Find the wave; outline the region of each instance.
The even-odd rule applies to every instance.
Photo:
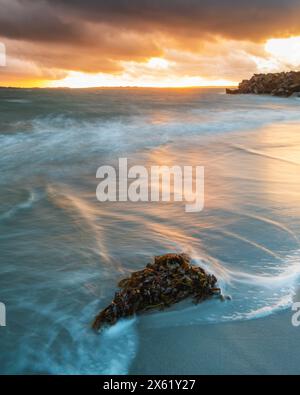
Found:
[[[46,306],[42,306],[37,303],[21,302],[18,307],[36,322],[48,323],[48,325],[38,326],[38,330],[32,328],[31,332],[20,334],[14,345],[14,352],[17,356],[14,360],[14,364],[6,367],[5,360],[2,369],[2,374],[7,368],[7,373],[25,374],[29,372],[36,374],[56,374],[61,375],[88,374],[124,375],[128,373],[129,366],[136,354],[138,345],[138,338],[136,330],[136,319],[120,320],[114,327],[105,330],[100,334],[96,334],[91,330],[89,321],[95,309],[95,303],[90,304],[80,311],[80,315],[66,311],[62,316],[54,300]]]
[[[252,311],[242,314],[237,314],[232,317],[233,320],[239,320],[256,319],[266,317],[277,312],[290,308],[293,302],[293,294],[287,294],[289,295],[285,295],[278,300],[273,304],[264,306]]]
[[[3,171],[0,178],[0,182],[12,178],[21,178],[26,174],[33,174],[40,173],[42,168],[59,167],[65,169],[72,164],[79,171],[82,163],[92,163],[99,166],[99,157],[105,156],[110,157],[146,150],[176,142],[179,146],[184,142],[190,142],[193,138],[197,139],[230,133],[238,133],[257,129],[263,126],[274,123],[300,121],[298,106],[289,105],[267,104],[259,99],[256,105],[247,102],[247,106],[241,104],[236,110],[232,110],[232,103],[225,102],[222,96],[222,106],[217,100],[208,107],[199,102],[199,109],[193,108],[183,114],[180,110],[170,112],[166,118],[156,120],[156,114],[140,115],[131,113],[125,117],[116,116],[111,118],[88,116],[79,118],[64,114],[57,115],[37,116],[27,120],[9,123],[9,133],[0,134],[1,155],[0,164]],[[266,155],[261,152],[251,152],[260,155]],[[245,149],[237,145],[235,149]]]
[[[11,218],[15,216],[19,211],[31,209],[36,202],[40,200],[42,195],[36,191],[30,191],[28,199],[22,202],[17,204],[13,207],[0,215],[0,220],[6,220]]]
[[[300,166],[300,163],[293,161],[280,157],[268,154],[260,150],[251,149],[251,148],[240,145],[232,145],[232,149],[233,148],[237,150],[243,151],[249,154],[255,155],[270,159],[278,161],[283,162],[297,166]]]
[[[241,211],[236,208],[235,209],[233,213],[247,218],[256,220],[262,223],[264,223],[283,231],[290,235],[296,242],[298,244],[300,243],[299,238],[294,231],[293,231],[288,227],[281,223],[273,219],[271,219],[265,216],[251,213],[246,211]]]
[[[24,104],[31,103],[32,101],[28,99],[5,99],[4,101],[11,103]]]
[[[115,269],[116,271],[124,274],[124,270],[119,261],[115,260],[107,245],[106,238],[105,228],[102,224],[102,221],[98,221],[98,218],[102,216],[102,212],[100,208],[92,205],[88,200],[83,197],[78,195],[71,187],[66,187],[66,185],[52,184],[47,184],[46,191],[47,199],[56,207],[64,211],[64,213],[74,219],[76,226],[84,229],[85,234],[89,234],[90,243],[93,244],[93,250],[101,259],[101,263]]]

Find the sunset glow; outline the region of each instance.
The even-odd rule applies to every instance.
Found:
[[[156,69],[161,69],[163,70],[168,69],[169,65],[169,62],[167,60],[160,58],[151,58],[148,62],[147,64],[149,68]]]
[[[265,48],[267,52],[275,59],[279,62],[289,65],[296,68],[300,67],[300,36],[296,36],[298,37],[293,37],[281,39],[271,39],[266,42]]]
[[[300,68],[300,27],[299,20],[300,6],[293,2],[289,8],[285,3],[272,5],[267,1],[261,1],[256,6],[244,1],[234,7],[231,1],[225,8],[224,1],[217,0],[218,5],[205,0],[189,3],[180,0],[163,5],[159,2],[142,5],[143,0],[127,2],[117,0],[110,2],[87,0],[87,5],[60,0],[40,2],[12,0],[0,0],[0,49],[5,48],[7,62],[0,62],[0,86],[33,87],[68,87],[72,88],[122,86],[161,87],[214,86],[232,86],[255,73],[283,71]],[[254,12],[255,26],[252,18],[244,17]],[[9,15],[16,15],[14,24]],[[227,23],[229,17],[232,23]]]
[[[136,80],[132,79],[127,75],[116,76],[101,74],[91,74],[76,72],[70,72],[68,76],[64,79],[52,82],[47,85],[49,87],[86,88],[97,87],[124,87],[128,86],[151,87],[164,88],[168,87],[173,88],[196,87],[198,86],[202,87],[215,86],[231,86],[235,85],[235,81],[223,80],[206,80],[199,77],[183,77],[179,80],[172,81],[172,79],[164,78],[149,79],[146,81],[141,78]]]

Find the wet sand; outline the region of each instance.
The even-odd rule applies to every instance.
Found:
[[[130,374],[230,374],[300,374],[300,354],[299,349],[300,327],[293,327],[291,321],[293,311],[287,310],[278,314],[254,320],[216,324],[197,325],[155,329],[139,328],[141,333],[138,353],[130,369]]]

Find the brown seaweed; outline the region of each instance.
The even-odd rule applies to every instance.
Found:
[[[189,297],[194,297],[195,304],[201,302],[215,295],[221,295],[220,288],[216,287],[217,279],[213,274],[206,273],[204,269],[200,267],[192,265],[190,257],[185,254],[167,254],[155,257],[153,263],[149,263],[144,269],[131,274],[131,277],[122,280],[118,283],[120,290],[115,295],[110,305],[98,314],[93,323],[93,328],[98,330],[104,325],[112,325],[116,323],[118,319],[127,317],[150,310],[157,309],[163,309],[183,300]]]

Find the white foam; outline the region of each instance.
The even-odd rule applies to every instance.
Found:
[[[11,103],[22,104],[31,103],[31,100],[23,99],[7,99],[4,101]]]
[[[274,304],[261,307],[255,310],[251,310],[251,311],[244,314],[238,314],[234,316],[230,317],[234,320],[237,319],[239,320],[248,319],[255,319],[265,317],[275,313],[279,311],[284,310],[292,306],[293,300],[293,294],[291,293],[292,294],[285,295],[274,303]]]
[[[44,325],[36,330],[34,326],[31,332],[20,336],[14,345],[14,367],[8,366],[6,372],[13,373],[79,374],[127,374],[131,363],[137,352],[138,339],[134,320],[121,321],[109,329],[105,329],[102,333],[98,334],[91,329],[89,320],[95,313],[95,303],[91,303],[78,313],[58,310],[56,303],[48,304],[46,308],[35,303],[23,303],[21,309],[26,309],[28,315],[33,317],[32,321],[36,323],[40,321],[49,322],[49,326]],[[4,372],[6,367],[4,363]]]
[[[0,215],[0,220],[3,220],[8,219],[16,215],[20,210],[24,210],[32,208],[35,202],[36,202],[41,199],[41,194],[36,192],[37,191],[30,191],[30,193],[28,199],[22,202],[17,204],[13,207],[7,211]]]
[[[136,322],[136,318],[131,318],[133,319],[125,319],[118,321],[118,323],[108,328],[104,331],[104,337],[108,338],[112,338],[120,336],[123,332],[127,330]]]
[[[256,97],[256,103],[251,103],[251,98],[247,98],[246,106],[241,105],[232,111],[232,103],[226,104],[222,96],[222,104],[212,100],[210,107],[199,105],[199,109],[192,108],[185,116],[189,116],[186,121],[183,117],[182,112],[173,112],[166,121],[157,122],[149,116],[138,116],[134,114],[126,118],[114,117],[110,119],[78,119],[62,115],[39,117],[25,121],[19,121],[11,124],[9,133],[0,135],[1,156],[0,165],[3,170],[0,178],[0,182],[5,179],[22,178],[25,173],[34,174],[40,171],[41,166],[66,164],[71,163],[75,166],[78,162],[86,160],[90,163],[94,160],[99,160],[99,155],[108,154],[111,158],[114,154],[119,155],[123,152],[127,153],[159,146],[171,142],[175,137],[178,144],[180,140],[189,141],[194,137],[198,139],[202,136],[211,136],[233,132],[238,132],[256,129],[264,125],[275,123],[300,120],[299,110],[295,101],[277,102],[271,98],[266,101]],[[10,99],[21,101],[26,99]],[[15,129],[14,133],[10,131]],[[98,162],[98,166],[102,164]]]

